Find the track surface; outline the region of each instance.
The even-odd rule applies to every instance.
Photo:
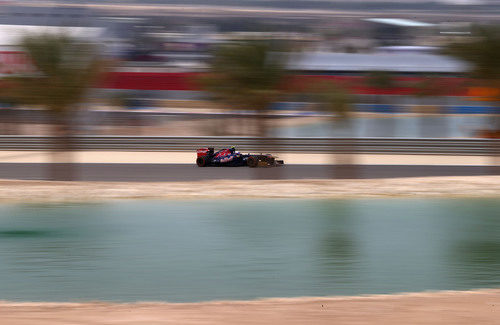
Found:
[[[444,166],[422,165],[360,165],[355,168],[348,166],[339,166],[335,167],[324,165],[288,165],[277,168],[250,168],[244,167],[228,168],[214,167],[200,168],[194,165],[186,164],[95,164],[75,164],[75,180],[86,181],[143,181],[147,182],[186,181],[228,179],[308,179],[347,178],[363,178],[367,179],[403,177],[491,175],[498,174],[498,168],[479,166]],[[49,164],[35,163],[0,163],[0,179],[45,180],[49,179]]]

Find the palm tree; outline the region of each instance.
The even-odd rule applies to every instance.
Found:
[[[258,122],[257,132],[259,136],[267,136],[267,130],[265,114],[271,104],[277,100],[281,94],[280,87],[285,72],[283,55],[272,51],[271,43],[263,41],[245,41],[221,46],[217,51],[211,65],[211,73],[201,80],[206,90],[212,93],[214,99],[219,101],[228,106],[246,110],[252,110],[257,112]]]
[[[496,95],[489,99],[496,103],[497,108],[500,101],[500,60],[498,59],[500,56],[500,26],[477,26],[472,29],[472,36],[470,41],[450,44],[444,49],[444,53],[458,58],[471,63],[471,76],[477,79],[477,81],[485,87],[493,90]],[[500,119],[497,117],[493,123],[496,130],[500,130]]]
[[[398,86],[398,85],[393,73],[390,71],[377,70],[379,71],[370,71],[366,76],[366,84],[370,87],[380,91],[383,90],[387,91],[394,88]],[[378,94],[374,94],[374,103],[378,106],[383,106],[375,109],[376,111],[389,113],[394,111],[387,106],[391,105],[391,99],[395,96],[385,96]],[[384,134],[390,133],[390,136],[394,136],[396,119],[392,116],[386,118],[387,123],[385,123],[385,127],[376,129],[376,133],[380,132]]]
[[[451,43],[442,51],[446,54],[451,55],[471,63],[472,67],[471,72],[473,76],[481,80],[500,80],[500,63],[498,59],[498,56],[500,52],[500,26],[475,26],[472,30],[472,36],[470,40],[458,43]]]
[[[25,52],[33,66],[34,72],[7,78],[5,82],[9,83],[10,95],[21,105],[31,105],[46,108],[52,120],[54,137],[53,158],[53,164],[51,164],[51,180],[72,180],[74,175],[69,152],[72,148],[71,137],[73,132],[71,118],[79,103],[83,101],[89,89],[95,81],[103,65],[92,45],[63,35],[42,34],[23,37],[19,46]],[[61,164],[56,164],[61,156],[66,156],[66,161]]]
[[[426,120],[425,116],[427,116],[431,113],[437,113],[439,108],[432,104],[432,99],[437,97],[442,96],[444,90],[446,86],[440,82],[438,78],[430,76],[426,76],[421,79],[413,84],[414,91],[414,95],[418,98],[418,110],[414,111],[418,114],[417,120],[419,137],[432,137],[432,134],[428,134],[426,126]],[[427,119],[427,124],[431,121]],[[442,128],[446,128],[445,124]]]
[[[333,120],[335,122],[344,122],[348,120],[351,116],[350,115],[353,101],[351,96],[348,91],[344,89],[332,82],[325,81],[313,86],[312,91],[314,92],[322,110],[328,113],[332,114]]]
[[[354,100],[348,91],[332,82],[322,82],[313,86],[311,90],[314,96],[319,104],[321,109],[327,113],[331,114],[331,119],[333,123],[334,127],[343,127],[350,126],[352,109]],[[356,178],[358,174],[358,169],[354,160],[354,156],[350,153],[356,149],[356,142],[352,141],[347,149],[347,152],[337,152],[335,147],[331,148],[334,159],[333,176],[339,178]]]
[[[7,94],[8,90],[2,87],[0,93],[0,104],[2,107],[0,110],[0,134],[17,134],[19,130],[18,129],[18,123],[19,121],[15,113],[14,108],[17,104],[14,98],[13,98]]]
[[[451,55],[471,63],[471,75],[481,84],[486,88],[491,89],[493,94],[490,99],[496,105],[492,123],[494,129],[493,134],[497,134],[500,130],[500,59],[500,26],[477,26],[472,29],[472,37],[470,41],[450,44],[443,50],[445,54]],[[492,142],[493,146],[492,150],[493,162],[493,166],[495,173],[499,173],[500,166],[494,167],[499,164],[500,156],[500,145],[496,142]]]
[[[371,87],[379,89],[387,89],[395,87],[395,80],[392,73],[389,71],[378,70],[380,71],[372,71],[367,74],[366,79],[367,84]]]

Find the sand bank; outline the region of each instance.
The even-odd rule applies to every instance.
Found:
[[[190,198],[323,198],[376,197],[500,197],[500,176],[463,176],[459,177],[438,177],[350,180],[228,180],[185,182],[149,183],[137,182],[133,183],[113,182],[65,182],[0,180],[0,201],[16,202],[63,201],[97,201],[115,199],[167,198],[165,199]]]
[[[120,304],[93,302],[89,303],[18,303],[0,302],[0,325],[23,325],[27,324],[48,325],[64,324],[95,325],[132,324],[136,325],[173,324],[195,325],[222,324],[337,324],[451,324],[455,325],[466,324],[499,324],[500,316],[500,289],[491,290],[428,292],[407,294],[348,297],[278,298],[249,301],[228,301],[193,303],[146,303]]]

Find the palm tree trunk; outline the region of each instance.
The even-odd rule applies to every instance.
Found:
[[[274,137],[269,137],[269,126],[271,119],[267,114],[267,110],[261,110],[257,115],[257,127],[259,140],[257,140],[258,142],[259,153],[270,153],[267,151],[279,151],[279,143],[278,138]],[[282,178],[282,169],[278,167],[276,168],[256,168],[253,174],[255,179],[278,179]]]
[[[68,112],[53,112],[53,141],[52,161],[49,168],[50,179],[57,181],[72,181],[75,177],[75,170],[72,158],[73,143],[72,134],[72,126]]]
[[[266,138],[267,134],[266,121],[266,117],[262,111],[257,113],[256,124],[256,128],[258,140],[257,141],[258,153],[262,153],[267,144]],[[264,179],[268,178],[268,173],[264,170],[260,168],[254,168],[254,179]]]
[[[496,175],[500,175],[500,139],[497,137],[500,131],[500,101],[494,101],[495,107],[495,111],[492,117],[493,121],[493,138],[491,152],[491,163],[490,167],[492,174]]]
[[[2,116],[1,118],[3,126],[2,134],[11,135],[19,134],[18,129],[18,124],[17,113],[14,109],[10,108],[6,108],[1,110],[2,112]]]
[[[356,140],[352,139],[349,143],[347,143],[345,148],[340,150],[334,146],[332,146],[332,155],[333,159],[332,170],[332,177],[340,179],[354,179],[359,178],[360,174],[360,170],[359,165],[356,164],[356,160],[355,156],[356,152]],[[341,123],[345,126],[350,126],[350,120],[342,120],[336,122],[337,126]]]

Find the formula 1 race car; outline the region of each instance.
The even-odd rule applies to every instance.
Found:
[[[203,148],[197,149],[197,157],[196,164],[200,167],[207,167],[209,166],[220,167],[224,166],[229,167],[247,166],[252,167],[276,167],[284,164],[283,160],[277,160],[276,157],[270,154],[243,154],[236,151],[234,147],[224,149],[214,152],[214,148]]]

